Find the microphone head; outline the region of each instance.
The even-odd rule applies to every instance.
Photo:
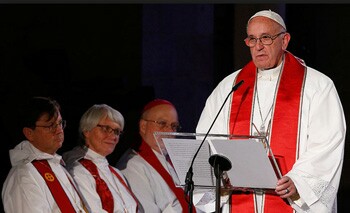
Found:
[[[210,165],[213,167],[219,166],[220,170],[225,171],[229,170],[233,167],[232,166],[231,162],[226,156],[218,154],[214,154],[210,156],[209,161]]]
[[[244,82],[244,80],[242,80],[236,84],[232,89],[232,91],[236,91]]]
[[[223,155],[218,154],[214,154],[210,156],[209,161],[210,165],[214,168],[214,173],[217,178],[220,178],[223,172],[231,169],[232,167],[231,161],[225,156]]]

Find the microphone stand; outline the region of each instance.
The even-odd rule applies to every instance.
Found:
[[[193,193],[194,189],[193,174],[193,167],[194,161],[206,139],[208,135],[219,115],[231,93],[237,90],[241,85],[244,81],[242,80],[234,86],[228,94],[225,99],[215,118],[203,139],[194,156],[190,165],[188,172],[186,173],[185,188],[185,193],[186,197],[188,194],[189,198],[188,200],[189,212],[192,213],[193,211]],[[218,201],[219,200],[215,201],[218,202]]]
[[[216,211],[214,212],[219,213],[220,211],[220,204],[221,186],[221,178],[223,174],[223,172],[228,170],[231,169],[232,165],[230,160],[226,157],[222,155],[218,154],[214,154],[209,158],[209,162],[212,167],[214,167],[214,172],[216,179]]]

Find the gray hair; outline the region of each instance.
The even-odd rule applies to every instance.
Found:
[[[84,139],[83,133],[84,131],[88,131],[97,126],[100,120],[106,117],[119,124],[122,130],[123,130],[124,126],[124,118],[122,114],[118,111],[111,107],[105,104],[95,104],[86,111],[82,116],[80,120],[79,132],[80,136]]]

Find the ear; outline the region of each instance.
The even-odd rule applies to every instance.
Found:
[[[141,119],[140,118],[139,125],[139,131],[141,135],[145,135],[146,131],[146,121],[145,121]]]
[[[291,36],[288,32],[284,35],[283,40],[282,49],[285,50],[286,50],[288,45],[291,38]]]
[[[28,141],[32,141],[34,132],[34,130],[30,128],[26,127],[25,126],[22,130],[22,131],[24,135],[27,139]]]
[[[83,131],[83,133],[82,133],[84,137],[85,138],[89,137],[90,133],[90,131]]]

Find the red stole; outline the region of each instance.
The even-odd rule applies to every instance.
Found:
[[[306,74],[306,67],[295,57],[290,52],[285,52],[285,58],[284,65],[277,90],[274,108],[273,109],[270,138],[270,146],[278,162],[282,162],[281,169],[282,175],[286,174],[292,167],[296,160],[297,156],[299,141],[299,121],[301,114],[301,109],[303,86]],[[256,81],[257,69],[252,61],[243,68],[237,76],[235,81],[244,80],[245,83],[233,95],[230,116],[230,134],[247,135],[251,135],[251,127],[253,110],[254,94]],[[231,206],[232,212],[254,212],[255,207],[253,193],[239,193],[232,196]],[[265,194],[264,212],[293,212],[293,209],[286,203],[288,202],[275,195]]]
[[[118,179],[127,190],[131,196],[132,196],[135,201],[137,206],[136,207],[136,213],[138,209],[138,202],[135,195],[133,193],[130,189],[129,187],[121,176],[115,171],[113,167],[109,165],[109,168],[110,170]]]
[[[109,213],[113,213],[114,209],[114,199],[112,194],[106,183],[100,176],[98,170],[96,166],[92,161],[85,159],[80,159],[79,161],[91,174],[94,178],[96,183],[96,191],[101,199],[102,207],[105,210]]]
[[[76,213],[76,212],[70,200],[65,192],[62,187],[56,176],[52,170],[47,160],[35,160],[31,162],[34,166],[42,176],[44,179],[47,185],[61,212],[70,213]]]
[[[162,177],[169,187],[174,193],[180,203],[182,207],[182,212],[189,212],[188,209],[188,204],[185,198],[185,194],[183,189],[175,186],[175,185],[171,176],[158,159],[153,151],[145,141],[142,141],[138,154],[148,162]],[[193,212],[196,212],[194,206],[193,208]]]
[[[111,192],[104,180],[100,177],[97,167],[91,160],[85,159],[80,159],[79,161],[91,174],[94,178],[96,182],[96,190],[100,197],[102,204],[102,208],[108,212],[114,212],[114,200]],[[138,205],[136,198],[127,185],[122,177],[109,165],[108,166],[110,170],[118,179],[127,190],[129,193],[134,199],[137,205]]]

